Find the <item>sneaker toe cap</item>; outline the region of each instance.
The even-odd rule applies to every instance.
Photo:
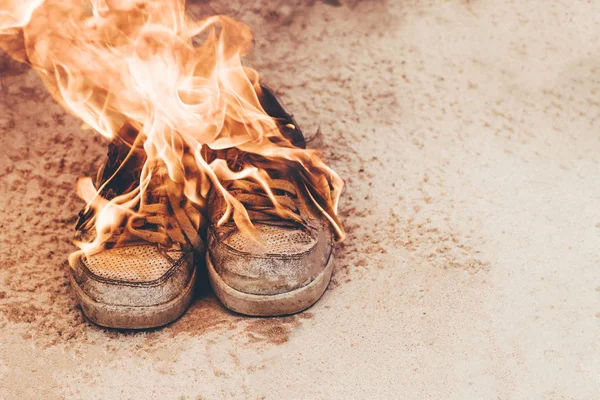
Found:
[[[307,285],[324,269],[331,255],[332,247],[332,240],[330,231],[325,229],[310,231],[302,229],[288,228],[263,224],[256,224],[257,234],[257,240],[252,240],[235,228],[219,240],[214,233],[209,235],[209,242],[210,256],[216,270],[226,284],[243,293],[271,295],[289,292]]]
[[[165,303],[177,296],[187,285],[193,274],[194,261],[192,252],[186,251],[162,251],[152,245],[138,245],[111,249],[89,256],[81,255],[73,265],[73,274],[76,284],[95,302],[112,305],[129,306],[150,306]]]

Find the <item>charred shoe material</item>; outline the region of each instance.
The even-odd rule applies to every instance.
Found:
[[[159,327],[173,321],[183,314],[192,300],[196,278],[195,259],[203,253],[204,245],[199,235],[205,226],[205,219],[197,208],[175,195],[182,190],[165,175],[155,174],[138,208],[139,218],[132,219],[118,230],[108,242],[103,250],[90,254],[80,253],[70,260],[72,269],[71,283],[84,315],[91,321],[99,325],[112,328],[135,329]],[[108,161],[98,174],[97,187],[103,187],[101,194],[108,199],[131,190],[140,182],[136,167],[145,160],[143,150],[131,150],[129,143],[120,136],[110,145]],[[79,214],[78,235],[85,235],[91,227],[92,214],[88,209]]]

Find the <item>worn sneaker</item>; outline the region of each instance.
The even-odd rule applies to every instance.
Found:
[[[289,218],[283,218],[276,213],[270,199],[259,184],[248,180],[237,180],[222,182],[223,186],[244,205],[255,228],[254,239],[245,235],[232,220],[219,226],[216,224],[226,212],[227,205],[223,196],[218,190],[212,190],[209,196],[208,206],[209,226],[207,236],[208,250],[206,256],[209,279],[217,297],[228,308],[239,313],[255,316],[275,316],[297,313],[313,305],[323,294],[331,278],[333,267],[333,232],[327,219],[316,209],[298,175],[298,171],[280,166],[276,167],[260,157],[233,149],[217,157],[226,159],[230,165],[237,160],[242,161],[244,166],[252,165],[265,169],[272,179],[269,183],[278,203],[291,213]],[[304,138],[297,125],[268,88],[263,88],[263,108],[273,117],[277,118],[279,127],[285,137],[298,147],[304,147]]]
[[[183,314],[192,299],[196,277],[195,258],[205,249],[199,234],[207,225],[199,210],[182,196],[177,196],[183,189],[157,170],[137,209],[138,215],[116,231],[106,243],[104,250],[88,255],[79,253],[70,260],[72,268],[71,283],[84,314],[89,320],[99,325],[112,328],[136,329],[158,327],[173,321]],[[141,166],[145,159],[145,153],[141,148],[131,151],[131,143],[123,139],[126,134],[117,137],[109,146],[108,161],[99,172],[96,187],[102,187],[101,195],[108,199],[131,191],[138,187]],[[93,226],[93,212],[84,209],[80,214],[77,226],[79,236],[85,236]]]

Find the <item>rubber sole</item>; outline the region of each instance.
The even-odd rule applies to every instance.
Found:
[[[208,271],[209,280],[214,291],[218,299],[229,309],[238,313],[253,316],[278,316],[294,314],[305,310],[317,302],[325,291],[330,281],[333,269],[333,255],[331,255],[325,268],[312,282],[305,286],[289,292],[275,295],[261,295],[245,293],[237,290],[225,283],[213,266],[209,253],[207,251],[206,258],[206,263]]]
[[[182,292],[175,298],[165,303],[151,306],[127,306],[106,304],[97,302],[90,298],[77,283],[71,274],[71,283],[83,312],[87,319],[96,324],[104,327],[120,329],[144,329],[160,327],[169,323],[180,317],[187,309],[193,297],[194,290],[194,286],[196,279],[196,270],[194,269],[192,277]]]

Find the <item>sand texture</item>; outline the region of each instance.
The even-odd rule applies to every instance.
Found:
[[[340,211],[349,236],[338,249],[333,281],[319,304],[301,315],[270,319],[245,318],[226,311],[203,284],[192,307],[181,319],[162,329],[140,332],[119,332],[97,328],[83,319],[69,287],[66,257],[72,250],[74,220],[82,204],[74,192],[77,177],[93,174],[106,155],[106,140],[86,130],[51,99],[35,73],[3,58],[0,92],[0,399],[355,399],[598,399],[600,386],[600,2],[592,0],[414,0],[314,2],[238,1],[201,1],[190,6],[195,13],[224,12],[251,25],[257,38],[254,53],[246,61],[281,95],[309,137],[320,129],[309,145],[322,150],[327,160],[347,181]]]

